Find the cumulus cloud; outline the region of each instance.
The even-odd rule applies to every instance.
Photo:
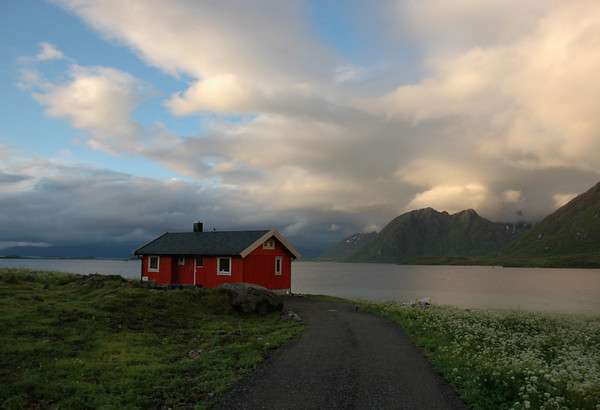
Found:
[[[188,90],[174,95],[170,105],[176,114],[208,110],[252,109],[252,100],[248,100],[240,107],[236,97],[247,96],[253,89],[263,96],[278,94],[281,90],[296,86],[311,86],[327,73],[333,59],[325,49],[312,39],[307,22],[300,17],[306,12],[301,1],[280,2],[265,0],[250,3],[242,0],[224,3],[177,1],[167,5],[159,0],[124,2],[113,0],[97,2],[81,0],[62,0],[63,6],[81,17],[107,37],[126,44],[134,49],[146,61],[173,75],[185,74],[196,80]],[[226,97],[222,92],[232,92]]]
[[[468,48],[449,58],[432,58],[430,66],[431,74],[416,84],[403,85],[381,100],[380,108],[388,116],[417,122],[438,121],[455,132],[462,132],[468,145],[470,138],[480,155],[499,158],[517,167],[542,168],[562,166],[597,170],[600,150],[600,141],[597,137],[600,130],[600,122],[593,113],[600,98],[600,88],[596,87],[595,76],[600,67],[600,53],[594,40],[600,33],[600,7],[594,1],[562,3],[542,15],[525,35],[507,44]]]
[[[197,112],[206,111],[231,112],[243,112],[249,109],[252,98],[252,92],[249,86],[242,84],[238,78],[232,74],[224,74],[207,78],[197,82],[184,92],[173,95],[166,104],[170,108],[172,112],[178,115],[186,115]]]
[[[456,185],[441,185],[420,193],[407,205],[408,210],[430,207],[437,209],[441,209],[453,213],[469,208],[476,208],[480,209],[485,205],[485,201],[489,199],[489,193],[486,187],[480,184],[474,183],[462,186]]]
[[[116,69],[105,67],[84,67],[77,65],[71,65],[69,72],[69,80],[65,83],[53,83],[40,81],[37,77],[33,77],[34,96],[46,109],[46,113],[52,117],[67,119],[74,127],[88,132],[90,136],[88,143],[92,148],[113,152],[119,149],[133,149],[137,139],[141,133],[140,126],[131,120],[131,115],[144,92],[144,84],[129,74]]]
[[[40,49],[36,57],[37,60],[40,61],[59,60],[64,58],[64,54],[54,45],[43,41],[40,45]]]
[[[305,7],[301,1],[227,2],[148,1],[140,2],[65,0],[58,2],[111,41],[129,47],[147,63],[182,81],[181,90],[165,99],[165,107],[176,116],[217,113],[201,134],[181,137],[163,127],[138,123],[131,117],[148,87],[131,74],[113,68],[72,66],[65,82],[48,81],[33,70],[21,79],[51,116],[65,119],[84,133],[90,146],[114,153],[136,153],[190,178],[194,183],[148,181],[112,173],[108,180],[126,180],[131,192],[98,190],[114,201],[135,208],[136,200],[147,201],[146,190],[172,192],[181,201],[200,203],[211,218],[229,226],[276,225],[291,235],[323,241],[359,230],[376,230],[402,211],[427,206],[453,212],[472,207],[493,220],[537,219],[554,209],[556,192],[581,192],[599,179],[600,123],[596,114],[600,93],[595,77],[600,68],[600,56],[595,39],[600,36],[600,7],[592,0],[571,2],[498,0],[445,2],[438,0],[378,2],[391,27],[381,27],[395,47],[409,47],[416,60],[387,69],[386,77],[345,59],[320,43],[305,18]],[[168,224],[186,226],[197,208],[180,210],[182,202],[159,201],[151,213]],[[13,185],[11,198],[24,197],[52,182],[7,168],[6,174],[29,176]],[[135,227],[111,222],[122,229],[103,233],[135,237],[158,231],[158,224],[137,218]],[[222,114],[245,113],[239,121],[222,120]],[[211,186],[201,199],[189,193]],[[93,181],[105,172],[85,174]],[[368,76],[369,87],[358,86]],[[121,220],[116,214],[106,220]]]

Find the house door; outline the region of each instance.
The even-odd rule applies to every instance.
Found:
[[[174,259],[173,257],[172,278],[172,283],[175,284],[179,284],[181,283],[182,271],[183,266],[179,266],[179,262],[177,257],[175,257]]]
[[[193,266],[191,258],[187,257],[177,257],[174,262],[173,269],[173,284],[192,285],[193,283]]]
[[[194,279],[193,277],[194,282],[193,283],[197,286],[201,286],[206,287],[207,285],[206,281],[204,265],[204,261],[203,257],[199,256],[201,257],[195,257],[194,260]]]

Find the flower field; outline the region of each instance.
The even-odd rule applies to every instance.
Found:
[[[433,306],[424,308],[390,304],[377,304],[365,303],[366,309],[390,318],[399,323],[415,343],[423,349],[435,367],[457,390],[468,405],[476,409],[585,409],[600,410],[600,316],[591,317],[534,313],[513,311],[485,311]]]

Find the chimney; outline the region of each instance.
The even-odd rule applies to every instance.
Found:
[[[193,231],[196,232],[203,232],[203,223],[201,222],[195,222],[193,225]]]

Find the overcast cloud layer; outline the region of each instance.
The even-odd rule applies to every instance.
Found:
[[[140,155],[183,176],[184,180],[160,180],[132,176],[75,163],[63,164],[0,148],[0,204],[1,242],[53,243],[90,237],[118,241],[143,241],[162,231],[188,229],[192,219],[200,218],[219,228],[276,226],[300,245],[321,245],[353,232],[377,229],[402,211],[429,206],[452,213],[469,207],[496,221],[537,220],[600,179],[600,5],[596,0],[552,1],[530,0],[396,1],[370,3],[368,17],[389,46],[373,64],[357,64],[322,42],[307,18],[307,6],[301,1],[220,1],[64,1],[57,5],[79,18],[107,40],[128,48],[149,66],[189,83],[173,95],[165,96],[163,108],[175,117],[215,114],[207,130],[191,137],[180,136],[160,124],[139,124],[132,116],[139,104],[158,88],[114,67],[80,65],[74,56],[65,56],[58,44],[42,43],[33,66],[24,68],[18,85],[41,105],[49,117],[65,120],[83,135],[90,149],[121,155]],[[69,69],[58,79],[45,75],[44,61],[69,58]],[[410,49],[415,58],[398,64],[393,53],[400,48]]]

